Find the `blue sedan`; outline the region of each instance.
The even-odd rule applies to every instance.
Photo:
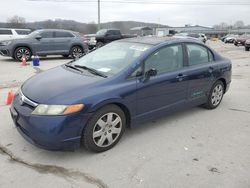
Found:
[[[200,105],[210,109],[218,107],[231,82],[231,61],[222,57],[209,47],[196,41],[188,39],[146,37],[120,40],[111,43],[90,53],[79,59],[38,74],[25,82],[15,96],[10,111],[17,129],[26,140],[39,147],[51,150],[75,150],[83,144],[87,149],[96,152],[106,151],[118,143],[126,127],[130,127],[147,122],[178,110]]]

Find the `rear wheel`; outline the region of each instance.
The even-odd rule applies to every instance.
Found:
[[[22,61],[22,57],[25,56],[26,60],[29,61],[31,59],[32,53],[30,49],[26,47],[18,47],[14,52],[14,58],[19,61]]]
[[[70,53],[71,57],[75,59],[75,58],[79,58],[84,55],[84,52],[82,47],[78,46],[73,46],[70,51]]]
[[[212,87],[210,91],[210,93],[208,97],[207,103],[205,105],[206,108],[210,109],[214,109],[218,107],[222,100],[224,93],[225,88],[224,87],[224,83],[223,85],[222,81],[217,81]]]
[[[118,106],[114,105],[109,105],[102,108],[95,113],[91,119],[87,124],[83,132],[83,143],[88,150],[96,152],[102,152],[110,149],[115,145],[117,144],[121,137],[125,129],[126,121],[125,115],[124,113]]]

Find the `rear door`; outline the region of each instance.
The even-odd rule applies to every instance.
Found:
[[[70,32],[66,31],[56,31],[55,34],[54,43],[55,41],[55,50],[59,53],[64,53],[69,52],[71,45],[72,38],[76,37]]]
[[[188,80],[189,78],[188,95],[188,101],[199,100],[203,100],[205,101],[208,94],[210,90],[211,86],[214,81],[215,76],[218,72],[218,67],[216,63],[214,62],[214,58],[212,52],[206,47],[202,45],[195,43],[186,43],[186,50],[188,62],[188,66],[189,66],[187,75],[188,74],[189,75]]]
[[[149,57],[145,60],[144,64],[145,68],[145,72],[151,69],[156,69],[158,73],[156,76],[152,77],[148,80],[144,80],[145,77],[138,78],[137,85],[137,118],[140,119],[150,118],[149,114],[155,114],[151,116],[158,115],[164,111],[169,110],[182,106],[186,102],[188,85],[187,77],[183,59],[183,48],[182,44],[174,44],[176,45],[166,46],[155,52]]]

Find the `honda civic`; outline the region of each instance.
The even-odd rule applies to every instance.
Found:
[[[218,107],[231,82],[231,61],[221,56],[209,47],[195,40],[175,38],[142,37],[121,40],[113,42],[86,55],[79,59],[38,74],[27,80],[16,93],[10,109],[12,117],[17,129],[23,137],[36,146],[51,150],[74,150],[83,145],[90,151],[99,152],[105,151],[116,145],[127,127],[133,127],[163,116],[178,110],[201,105],[209,109],[214,109]]]

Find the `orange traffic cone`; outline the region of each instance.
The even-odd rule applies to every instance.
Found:
[[[11,89],[8,93],[6,101],[6,105],[10,105],[12,102],[14,98],[14,94],[12,90]]]
[[[24,54],[22,57],[22,64],[23,66],[27,65],[26,58],[26,56]]]

